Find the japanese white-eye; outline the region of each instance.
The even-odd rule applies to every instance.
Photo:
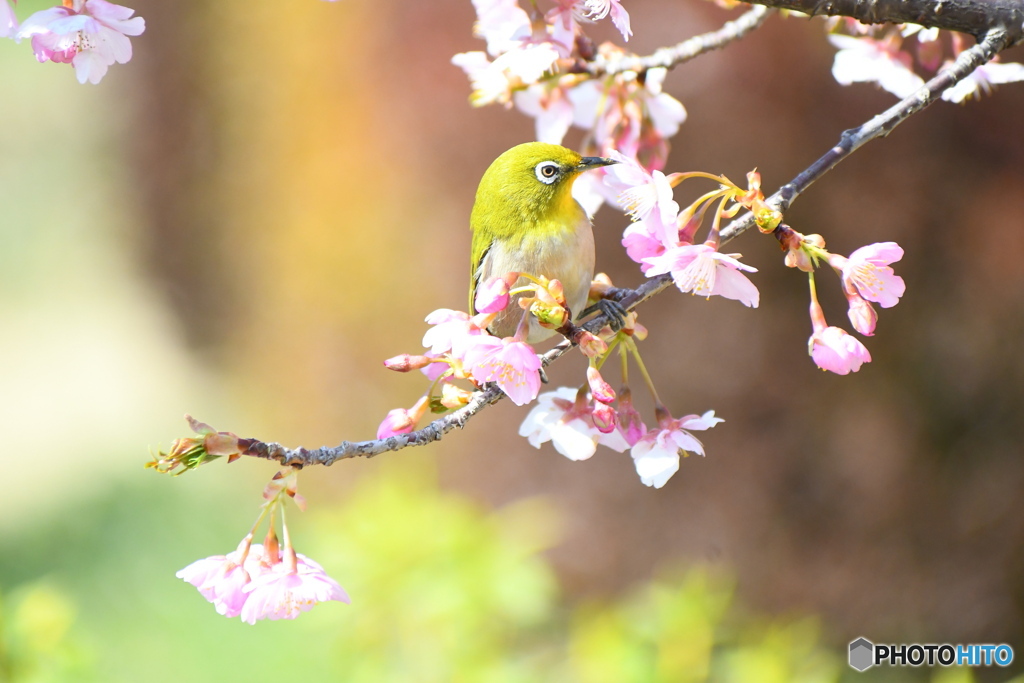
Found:
[[[595,266],[595,250],[590,218],[572,195],[572,184],[580,174],[590,169],[615,164],[614,160],[597,157],[585,157],[560,145],[532,142],[518,145],[501,154],[484,173],[477,191],[470,222],[472,231],[471,262],[470,311],[475,312],[475,295],[477,287],[492,277],[517,272],[559,280],[563,286],[566,302],[573,315],[581,313],[587,301]],[[524,312],[513,302],[499,314],[488,330],[501,338],[515,334]],[[554,335],[554,329],[543,328],[531,314],[526,342],[535,343]],[[527,280],[521,277],[512,287],[526,284]]]

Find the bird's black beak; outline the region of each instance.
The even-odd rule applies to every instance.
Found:
[[[576,171],[581,172],[595,168],[612,165],[618,163],[618,162],[612,159],[597,157],[583,157],[577,166]]]

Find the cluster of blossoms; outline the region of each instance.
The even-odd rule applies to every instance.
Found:
[[[455,379],[471,380],[478,387],[493,381],[519,406],[539,398],[519,430],[535,448],[550,440],[558,452],[575,461],[593,457],[599,444],[621,453],[629,450],[643,484],[661,488],[679,467],[680,455],[689,452],[704,454],[703,446],[689,430],[705,430],[722,421],[712,412],[675,419],[660,402],[635,343],[648,335],[632,311],[613,329],[608,325],[595,335],[577,329],[575,338],[589,362],[585,383],[577,388],[564,387],[539,395],[541,361],[531,346],[522,340],[531,314],[547,327],[561,328],[568,321],[559,281],[528,277],[532,284],[510,290],[522,273],[510,273],[483,283],[474,302],[480,313],[475,316],[442,308],[426,317],[434,327],[425,334],[422,344],[430,350],[424,355],[401,355],[384,361],[388,369],[405,372],[420,368],[433,382],[430,389],[412,408],[391,410],[378,429],[378,439],[411,432],[427,411],[442,412],[466,405],[472,393],[453,385]],[[655,400],[657,427],[649,430],[633,404],[627,380],[627,355],[633,356]],[[514,300],[523,310],[523,321],[515,337],[499,338],[487,333],[487,326]],[[622,357],[623,386],[617,393],[601,375],[600,366],[617,347]],[[612,287],[606,276],[599,275],[591,290],[594,299]]]
[[[915,24],[869,26],[849,18],[835,18],[828,21],[830,42],[840,50],[835,55],[832,72],[837,82],[847,86],[855,82],[871,82],[902,99],[924,86],[925,81],[919,73],[933,74],[949,65],[964,50],[963,37],[958,33],[950,33],[947,41],[945,32]],[[1017,63],[1002,63],[995,57],[989,62],[980,66],[957,84],[941,93],[944,100],[959,103],[991,91],[994,85],[1024,81],[1024,65]]]
[[[693,453],[704,455],[704,445],[690,432],[707,430],[723,420],[715,416],[714,411],[675,419],[661,402],[640,357],[635,341],[646,337],[646,331],[635,322],[635,313],[630,313],[622,329],[611,339],[610,348],[618,346],[622,361],[623,386],[616,392],[605,382],[594,362],[588,369],[587,383],[578,388],[564,387],[540,395],[537,403],[520,426],[519,432],[536,448],[550,441],[557,452],[574,461],[589,459],[596,451],[597,444],[621,453],[629,451],[636,470],[643,484],[660,489],[679,468],[681,457]],[[628,385],[627,354],[634,358],[654,399],[656,427],[648,428],[633,403],[631,390]]]
[[[902,278],[896,275],[889,265],[902,259],[903,251],[895,242],[876,243],[857,249],[848,258],[825,250],[825,241],[819,234],[803,235],[782,224],[773,231],[786,252],[785,265],[808,272],[810,291],[810,314],[813,332],[808,342],[808,350],[813,360],[820,368],[842,375],[857,371],[863,363],[871,360],[870,354],[861,342],[841,328],[828,325],[817,297],[814,277],[815,267],[824,261],[839,275],[844,294],[849,302],[848,317],[853,328],[863,336],[873,336],[878,316],[871,302],[888,309],[896,305],[905,292],[906,286]]]
[[[350,602],[349,597],[336,581],[327,575],[319,564],[287,547],[283,551],[275,545],[251,544],[252,538],[247,536],[236,550],[227,555],[213,556],[196,561],[178,572],[176,576],[195,586],[203,597],[213,604],[219,614],[231,618],[240,616],[242,621],[252,624],[259,620],[293,619],[319,602],[331,601]]]
[[[468,403],[471,393],[455,385],[453,380],[468,380],[478,387],[493,381],[517,405],[523,405],[537,398],[541,384],[541,360],[526,340],[531,315],[543,326],[557,330],[568,322],[568,311],[560,282],[518,273],[510,273],[481,284],[475,302],[477,315],[449,309],[439,309],[428,315],[425,321],[433,326],[423,337],[423,344],[429,351],[424,355],[400,355],[385,361],[385,366],[400,373],[421,369],[432,382],[430,390],[411,409],[393,409],[379,427],[377,437],[382,438],[411,432],[429,408],[438,413],[460,407]],[[523,310],[522,321],[513,337],[498,338],[486,330],[495,319],[514,300]],[[579,344],[586,354],[597,355],[607,349],[606,344],[596,336],[583,331]],[[509,289],[523,275],[532,282],[524,287]]]
[[[613,150],[642,162],[649,169],[663,169],[668,155],[668,139],[675,135],[687,116],[682,104],[661,89],[667,70],[661,67],[640,73],[627,71],[612,75],[589,72],[584,65],[597,62],[612,63],[628,54],[621,48],[609,42],[595,48],[583,31],[584,24],[609,16],[626,41],[631,34],[628,15],[618,0],[552,0],[553,8],[542,14],[533,2],[530,14],[515,0],[472,0],[478,15],[475,34],[487,41],[487,51],[459,53],[451,61],[465,71],[474,87],[470,100],[476,106],[497,103],[516,108],[536,121],[536,140],[559,145],[572,125],[589,132],[581,153],[605,157]],[[573,193],[592,215],[605,199],[599,186],[602,169],[578,178]]]
[[[132,47],[128,36],[139,36],[145,30],[145,20],[140,17],[133,17],[134,10],[102,0],[64,0],[62,5],[36,12],[19,25],[9,0],[0,0],[0,37],[12,38],[18,42],[30,38],[33,51],[38,61],[72,64],[80,83],[99,83],[112,64],[128,62],[132,56]]]
[[[649,173],[635,161],[613,152],[611,156],[620,162],[605,173],[604,188],[634,220],[624,231],[622,243],[628,254],[648,277],[669,273],[680,291],[707,297],[716,295],[739,301],[749,307],[758,307],[759,291],[742,272],[756,272],[755,268],[739,262],[740,254],[723,254],[718,251],[721,218],[734,216],[742,207],[751,210],[760,226],[770,229],[779,223],[782,215],[765,204],[758,173],[752,171],[748,176],[749,189],[740,188],[725,177],[698,172],[665,174],[657,170]],[[682,211],[673,196],[673,187],[691,178],[705,178],[719,182],[720,188],[704,194]],[[700,244],[695,243],[696,234],[711,206],[717,206],[707,238]]]
[[[251,624],[263,619],[293,619],[319,602],[332,601],[350,602],[347,593],[318,563],[295,551],[284,516],[284,502],[291,498],[301,509],[305,509],[305,501],[297,492],[297,468],[289,467],[277,473],[263,491],[264,503],[254,525],[235,550],[227,554],[208,557],[194,562],[178,572],[177,576],[196,587],[202,596],[212,603],[219,614],[228,617],[238,617]],[[217,432],[212,427],[185,416],[198,436],[176,440],[169,453],[161,453],[148,465],[161,472],[180,474],[224,456],[231,462],[243,455],[248,441],[228,432]],[[269,515],[269,526],[263,544],[253,544],[255,532]],[[275,530],[275,520],[280,517],[284,543],[282,548]]]
[[[710,298],[715,295],[736,300],[751,308],[759,305],[758,290],[743,273],[756,271],[738,260],[739,254],[725,255],[718,251],[720,221],[745,208],[751,212],[761,233],[775,235],[787,253],[785,265],[809,272],[811,291],[811,316],[813,332],[808,345],[810,356],[820,368],[844,375],[855,371],[871,357],[862,343],[840,328],[828,325],[816,295],[813,276],[816,265],[824,260],[840,275],[844,293],[849,303],[849,318],[856,332],[872,337],[878,319],[872,303],[888,308],[896,305],[905,291],[904,281],[889,266],[902,258],[903,250],[893,242],[873,244],[857,249],[849,258],[827,251],[821,235],[804,236],[781,222],[782,215],[765,202],[757,171],[748,173],[748,186],[745,190],[724,177],[699,172],[664,174],[658,170],[650,174],[637,163],[613,152],[612,156],[621,162],[605,171],[604,185],[633,220],[624,232],[622,244],[648,277],[669,273],[680,291]],[[705,178],[719,183],[719,188],[705,193],[682,210],[673,198],[673,187],[690,178]],[[697,245],[694,238],[711,206],[715,214],[706,241]]]

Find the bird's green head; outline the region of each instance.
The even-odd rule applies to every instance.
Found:
[[[576,152],[558,145],[538,142],[531,142],[518,145],[501,154],[484,173],[477,191],[472,220],[474,229],[480,227],[501,233],[535,225],[561,212],[571,215],[579,210],[571,195],[573,181],[584,171],[616,163],[612,160],[599,157],[583,157]]]

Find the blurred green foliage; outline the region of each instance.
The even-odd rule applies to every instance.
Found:
[[[68,596],[45,581],[35,581],[5,595],[0,603],[0,680],[15,683],[41,683],[83,680],[91,677],[93,671],[91,653],[70,633],[75,617],[75,609]]]
[[[353,605],[324,604],[295,621],[261,622],[254,627],[218,616],[192,587],[172,577],[175,570],[199,556],[234,548],[258,502],[221,494],[186,499],[182,479],[159,478],[75,507],[75,511],[0,541],[0,578],[5,586],[21,583],[3,594],[0,672],[3,681],[202,681],[251,680],[469,682],[689,683],[712,682],[818,683],[858,679],[845,665],[845,652],[822,645],[814,618],[771,619],[748,612],[733,596],[732,581],[723,566],[668,569],[623,597],[572,604],[563,596],[543,550],[558,541],[558,511],[545,501],[531,498],[494,512],[438,487],[430,460],[405,459],[384,465],[355,484],[335,506],[313,498],[313,513],[290,520],[299,550],[320,561],[353,595]],[[969,671],[935,671],[935,683],[971,683]],[[886,670],[887,680],[925,680],[930,671]],[[209,488],[195,478],[193,491]]]

